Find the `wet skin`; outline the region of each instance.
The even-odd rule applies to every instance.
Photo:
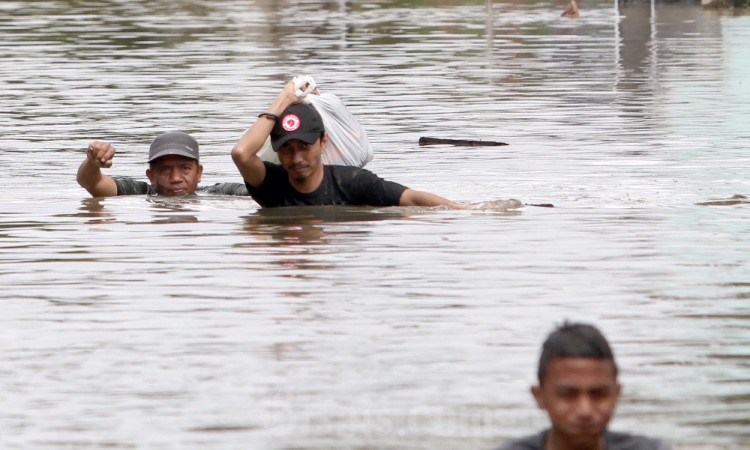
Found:
[[[292,139],[286,142],[278,151],[278,157],[282,167],[287,171],[291,183],[299,192],[311,192],[317,188],[322,180],[323,176],[323,164],[321,159],[322,153],[327,143],[327,135],[311,144],[305,142],[297,139]]]
[[[156,159],[151,165],[146,174],[150,181],[153,188],[159,195],[170,196],[181,196],[194,194],[201,179],[203,168],[196,160],[178,155],[169,155]]]
[[[550,364],[541,385],[532,387],[532,392],[540,408],[546,410],[552,423],[552,429],[547,438],[546,450],[559,450],[570,449],[583,450],[604,448],[604,433],[613,414],[622,388],[617,382],[615,371],[610,361],[602,359],[590,358],[555,358]]]

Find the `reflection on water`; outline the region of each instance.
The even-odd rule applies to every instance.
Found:
[[[625,391],[613,427],[666,437],[680,449],[741,448],[748,440],[750,361],[748,231],[750,88],[748,83],[750,20],[746,10],[707,11],[692,2],[580,2],[580,19],[560,18],[564,2],[424,0],[324,1],[285,0],[0,2],[0,85],[2,89],[0,207],[0,347],[5,359],[0,379],[6,407],[0,409],[0,427],[7,448],[373,448],[488,449],[547,424],[528,394],[540,341],[562,318],[596,322],[610,336],[621,367]],[[262,211],[250,198],[205,196],[181,199],[130,197],[90,199],[74,180],[90,139],[107,139],[119,149],[111,174],[144,178],[148,144],[158,132],[177,128],[194,134],[201,144],[204,183],[241,181],[228,153],[241,132],[267,107],[285,80],[298,73],[313,74],[322,87],[339,95],[367,129],[377,156],[367,167],[385,178],[472,205],[472,209],[412,208],[285,208]],[[508,142],[503,147],[418,146],[419,137]]]
[[[343,224],[351,222],[364,222],[368,224],[376,225],[378,221],[384,221],[409,219],[411,216],[406,208],[376,208],[320,206],[322,207],[290,207],[263,209],[259,209],[245,218],[244,231],[262,241],[262,245],[278,246],[282,248],[298,245],[325,244],[335,240],[342,240],[342,233],[345,241],[356,240],[355,235],[365,235],[369,234],[366,229],[359,228],[349,231],[338,229],[334,231],[328,228],[332,225]]]
[[[63,214],[58,217],[81,217],[90,219],[85,222],[86,224],[111,223],[116,221],[115,217],[107,212],[102,198],[86,198],[81,201],[81,205],[79,209],[79,212],[72,215]]]

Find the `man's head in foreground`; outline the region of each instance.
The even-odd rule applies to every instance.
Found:
[[[203,168],[199,161],[199,147],[197,141],[191,136],[185,133],[177,131],[170,131],[157,136],[151,143],[149,154],[149,169],[147,169],[146,174],[153,188],[159,195],[172,196],[180,196],[194,194],[201,179]]]
[[[538,374],[539,385],[530,388],[539,407],[547,412],[552,423],[552,428],[547,442],[548,448],[598,449],[604,445],[604,433],[613,414],[622,389],[617,380],[618,369],[608,342],[599,330],[591,325],[575,323],[565,323],[549,335],[543,345],[539,363]]]

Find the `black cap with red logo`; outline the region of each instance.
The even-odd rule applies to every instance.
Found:
[[[280,119],[275,125],[270,134],[272,147],[274,151],[278,151],[287,141],[294,139],[298,139],[308,144],[313,144],[321,135],[324,131],[323,121],[320,115],[312,105],[301,103],[290,106],[280,115]]]

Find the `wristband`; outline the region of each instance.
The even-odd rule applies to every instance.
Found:
[[[275,122],[279,122],[280,120],[279,116],[271,113],[265,112],[258,114],[258,117],[265,117]]]

